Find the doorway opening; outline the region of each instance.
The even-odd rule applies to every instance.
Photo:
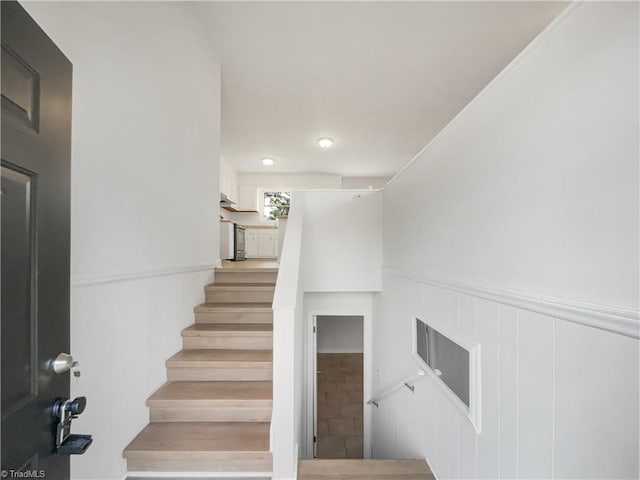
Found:
[[[315,320],[315,362],[316,366],[315,383],[315,407],[314,434],[315,440],[314,457],[319,458],[363,458],[363,383],[364,317],[355,315],[316,315]]]

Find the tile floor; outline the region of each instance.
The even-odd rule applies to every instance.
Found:
[[[333,459],[342,458],[363,458],[363,359],[362,354],[322,354],[317,355],[317,370],[323,372],[317,374],[317,393],[318,397],[317,422],[317,458]]]

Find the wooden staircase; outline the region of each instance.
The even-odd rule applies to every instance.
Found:
[[[206,303],[195,308],[195,324],[182,331],[183,349],[166,361],[167,381],[146,401],[150,411],[150,422],[123,451],[132,480],[137,472],[228,472],[263,473],[262,478],[271,478],[272,464],[269,441],[272,404],[272,303],[278,268],[218,268],[215,272],[215,282],[205,288]]]

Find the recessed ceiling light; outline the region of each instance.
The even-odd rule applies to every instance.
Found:
[[[265,166],[271,166],[275,163],[273,159],[271,158],[262,158],[261,161]]]
[[[317,140],[318,145],[322,148],[324,149],[328,149],[329,148],[333,145],[334,141],[334,140],[328,137],[322,137]]]

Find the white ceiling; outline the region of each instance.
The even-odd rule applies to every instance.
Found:
[[[219,47],[222,64],[222,154],[239,172],[321,172],[352,176],[391,176],[410,160],[566,6],[566,2],[201,2],[197,7]],[[335,146],[325,152],[314,143],[321,135],[335,138]],[[267,155],[277,161],[273,167],[264,167],[259,160]]]

